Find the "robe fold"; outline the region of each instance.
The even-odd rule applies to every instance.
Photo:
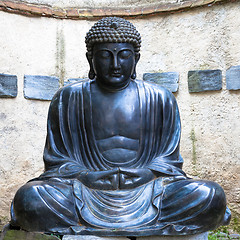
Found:
[[[91,100],[90,81],[86,81],[68,86],[59,91],[54,97],[50,106],[47,128],[47,138],[44,153],[45,173],[42,174],[39,179],[44,179],[53,177],[74,178],[83,170],[92,170],[94,171],[110,169],[116,166],[122,167],[137,168],[145,167],[168,176],[185,176],[184,172],[181,170],[183,161],[179,153],[180,134],[181,130],[179,113],[176,101],[172,94],[163,88],[159,87],[153,89],[150,84],[139,81],[135,81],[138,88],[140,104],[141,127],[140,146],[137,157],[127,162],[113,164],[103,157],[98,149],[94,135],[93,122],[91,111],[92,107]]]
[[[185,173],[181,170],[182,164],[182,159],[179,154],[180,132],[180,121],[178,108],[175,99],[170,92],[160,87],[153,89],[150,84],[139,81],[135,81],[138,91],[140,106],[141,129],[140,136],[140,146],[136,158],[130,160],[126,162],[114,163],[109,161],[102,156],[97,146],[94,134],[92,114],[91,87],[91,81],[85,81],[64,88],[57,93],[53,99],[49,110],[47,142],[44,152],[45,172],[39,178],[39,180],[56,177],[66,179],[75,179],[73,185],[74,193],[77,199],[78,212],[81,218],[91,226],[103,228],[118,228],[124,226],[128,228],[151,225],[159,217],[160,209],[160,200],[163,190],[162,177],[138,188],[127,190],[105,191],[90,189],[82,184],[80,181],[76,180],[81,171],[88,170],[94,171],[111,169],[115,167],[136,168],[148,168],[163,176],[173,177],[180,176],[185,179]]]
[[[140,120],[140,132],[139,147],[136,157],[127,161],[115,163],[103,157],[97,146],[93,126],[93,121],[98,121],[92,117],[91,81],[85,81],[66,86],[57,92],[52,101],[50,106],[47,125],[47,138],[44,153],[45,172],[39,177],[32,180],[35,184],[42,183],[37,188],[34,184],[35,194],[40,196],[43,203],[50,213],[52,220],[57,219],[57,227],[49,227],[45,232],[69,233],[80,234],[82,226],[89,227],[93,233],[99,229],[116,230],[115,235],[133,234],[145,235],[156,234],[182,234],[200,232],[208,229],[203,222],[196,224],[198,217],[208,209],[215,195],[216,187],[211,188],[207,182],[196,181],[190,180],[182,170],[183,161],[179,153],[180,136],[181,132],[180,120],[178,107],[174,96],[164,88],[141,81],[136,80],[135,85],[138,91]],[[158,177],[151,181],[134,189],[114,190],[109,191],[92,189],[82,184],[78,177],[82,171],[93,171],[108,170],[116,167],[133,168],[147,168],[153,171]],[[12,219],[17,218],[12,207]],[[223,217],[221,213],[219,220],[220,223]]]

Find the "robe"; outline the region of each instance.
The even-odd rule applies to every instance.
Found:
[[[136,157],[125,162],[114,163],[104,158],[98,148],[94,135],[93,122],[97,120],[92,118],[91,81],[87,81],[71,84],[58,91],[52,100],[49,111],[47,126],[47,138],[44,153],[45,172],[39,177],[32,180],[32,187],[38,190],[33,194],[39,195],[43,204],[51,212],[50,217],[58,219],[56,227],[43,228],[47,232],[84,234],[94,234],[102,235],[104,231],[108,235],[142,235],[161,234],[165,235],[186,234],[191,234],[204,231],[210,227],[205,225],[199,216],[207,211],[220,187],[205,181],[194,181],[188,178],[182,169],[183,161],[179,153],[181,129],[178,106],[174,97],[169,91],[156,85],[137,80],[135,82],[138,92],[140,117],[141,121],[139,147]],[[78,177],[81,172],[86,170],[95,171],[112,169],[117,166],[127,168],[147,168],[153,171],[158,177],[146,184],[140,186],[135,189],[102,190],[90,189],[79,181]],[[221,194],[223,204],[219,208],[224,213],[225,195]],[[17,222],[13,203],[12,212],[12,222]],[[224,214],[221,213],[218,217],[218,221],[214,226],[220,224]]]

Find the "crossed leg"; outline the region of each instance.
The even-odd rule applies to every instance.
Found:
[[[70,227],[78,224],[78,217],[76,213],[75,207],[75,203],[72,188],[72,186],[62,182],[58,181],[31,181],[26,184],[19,189],[16,194],[12,204],[11,211],[11,225],[15,226],[19,226],[23,229],[29,231],[56,232],[58,232],[58,229],[66,229]]]
[[[165,188],[161,204],[161,211],[159,219],[160,222],[170,223],[175,225],[188,226],[194,226],[194,228],[201,229],[202,231],[206,231],[214,229],[220,225],[226,225],[230,220],[231,215],[228,208],[226,212],[226,201],[225,194],[222,188],[216,183],[209,181],[198,181],[190,179],[181,180],[167,184]]]

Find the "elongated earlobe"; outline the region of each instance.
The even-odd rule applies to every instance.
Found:
[[[89,73],[88,75],[89,79],[94,79],[95,77],[96,76],[94,71],[93,70],[92,68],[91,70],[90,68]]]
[[[131,76],[131,79],[136,79],[136,65],[138,62],[140,58],[140,53],[135,53],[135,64],[133,72]]]
[[[131,76],[131,79],[136,79],[136,70],[134,68],[134,71]]]
[[[89,73],[88,75],[89,79],[94,79],[96,75],[93,68],[92,60],[92,56],[91,52],[87,52],[86,55],[87,59],[89,63],[90,68]]]

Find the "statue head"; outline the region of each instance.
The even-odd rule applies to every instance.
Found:
[[[86,35],[87,58],[90,65],[89,78],[94,79],[96,75],[96,81],[101,85],[106,86],[109,88],[121,88],[127,85],[131,79],[136,79],[136,65],[140,57],[141,38],[135,27],[128,21],[124,19],[116,17],[106,17],[97,22]]]

